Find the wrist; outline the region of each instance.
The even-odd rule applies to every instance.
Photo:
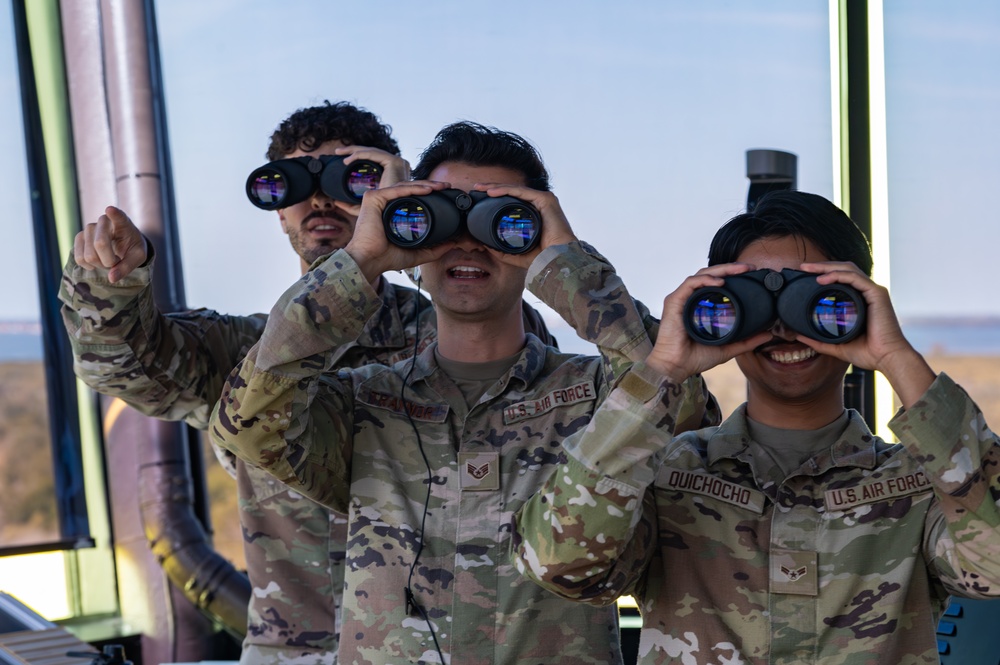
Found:
[[[369,252],[362,247],[354,246],[350,243],[343,249],[355,262],[367,281],[375,288],[377,288],[381,275],[386,269],[381,260],[382,254]]]
[[[922,355],[911,348],[888,354],[881,359],[876,369],[884,375],[898,396],[903,407],[908,409],[926,392],[937,376]]]
[[[662,357],[658,357],[654,347],[654,351],[648,355],[644,362],[651,369],[664,378],[675,384],[681,384],[692,375],[682,366]]]

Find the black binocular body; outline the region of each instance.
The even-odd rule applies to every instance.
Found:
[[[383,212],[383,221],[387,238],[392,243],[403,248],[421,248],[439,244],[460,234],[464,225],[472,237],[489,247],[510,254],[519,254],[529,251],[537,245],[541,234],[541,216],[535,208],[526,202],[511,196],[491,197],[483,191],[466,192],[456,189],[447,189],[420,196],[405,197],[390,201]]]
[[[383,171],[381,165],[367,160],[357,160],[348,165],[344,165],[344,157],[336,155],[319,155],[283,159],[270,162],[254,170],[247,179],[246,190],[249,199],[256,207],[266,210],[273,210],[285,208],[310,198],[316,191],[321,191],[332,199],[359,204],[365,191],[377,188]]]
[[[816,274],[789,269],[778,271],[763,269],[726,277],[722,287],[704,287],[695,291],[685,303],[684,323],[690,337],[701,344],[720,345],[743,340],[769,328],[779,319],[791,330],[811,339],[829,343],[846,343],[866,330],[866,306],[863,296],[855,289],[845,284],[817,284]]]

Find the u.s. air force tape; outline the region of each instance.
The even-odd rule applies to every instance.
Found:
[[[587,381],[569,387],[556,389],[535,399],[514,403],[504,409],[504,422],[508,425],[529,418],[541,415],[556,408],[584,401],[591,401],[596,399],[596,392],[593,382]]]
[[[824,492],[824,500],[827,511],[842,511],[864,504],[890,500],[918,493],[932,491],[932,483],[922,471],[916,471],[909,474],[870,481],[854,486],[828,490]]]

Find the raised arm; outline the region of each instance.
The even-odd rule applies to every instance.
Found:
[[[888,425],[922,467],[936,495],[936,504],[928,513],[925,535],[925,556],[950,592],[964,597],[981,598],[1000,598],[1000,439],[989,428],[980,410],[967,394],[945,374],[937,376],[930,389],[909,408],[900,411]]]
[[[209,426],[210,441],[254,466],[260,467],[305,495],[336,510],[346,512],[347,467],[350,453],[344,452],[352,437],[353,396],[349,370],[331,375],[339,349],[354,342],[362,332],[366,321],[380,309],[379,297],[349,254],[340,249],[305,275],[288,289],[273,307],[261,339],[229,375]]]
[[[90,224],[77,236],[74,253],[66,262],[60,288],[61,312],[74,354],[74,370],[84,383],[101,393],[120,398],[144,414],[168,420],[182,420],[203,429],[207,426],[210,411],[219,397],[225,377],[243,355],[256,342],[264,328],[265,316],[234,317],[203,309],[165,314],[155,306],[151,283],[156,256],[124,212],[110,207],[100,223]],[[99,253],[94,247],[117,246],[109,253]]]
[[[567,459],[516,516],[516,536],[513,542],[513,561],[520,572],[557,595],[598,605],[608,605],[621,595],[630,593],[642,575],[654,550],[657,538],[655,508],[650,487],[672,432],[695,428],[705,407],[700,381],[690,379],[678,386],[640,362],[633,366],[597,411],[590,426],[565,442]]]

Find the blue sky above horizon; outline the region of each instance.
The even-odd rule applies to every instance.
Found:
[[[428,7],[388,0],[373,14],[362,5],[302,0],[281,5],[255,0],[173,0],[157,3],[172,161],[188,304],[237,313],[267,310],[299,270],[274,214],[256,210],[244,199],[243,180],[262,161],[267,138],[277,123],[296,108],[339,98],[368,107],[390,124],[411,164],[441,126],[457,119],[475,120],[517,132],[537,144],[553,176],[554,189],[579,236],[595,244],[616,264],[633,293],[653,309],[682,279],[702,266],[712,233],[746,203],[745,150],[776,147],[799,157],[799,188],[831,197],[833,188],[827,2],[794,0],[667,2],[463,2],[444,0]],[[1000,317],[1000,298],[994,298],[992,265],[1000,239],[993,193],[1000,178],[1000,2],[910,0],[885,2],[886,72],[892,294],[900,316],[979,314]],[[22,248],[4,264],[2,279],[25,285],[24,272],[33,269],[23,142],[9,12],[0,15],[0,91],[0,147],[6,156],[0,174],[10,191],[9,241]],[[0,319],[37,317],[38,293],[19,288],[0,305]],[[99,211],[82,211],[86,222],[97,218]]]

